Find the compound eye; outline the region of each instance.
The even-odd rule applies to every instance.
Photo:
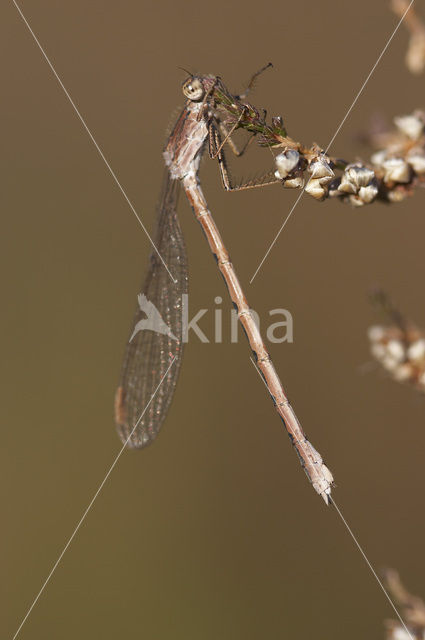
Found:
[[[203,86],[201,82],[198,78],[189,78],[183,85],[183,92],[185,96],[189,99],[193,101],[198,101],[202,99],[204,95],[204,90]]]

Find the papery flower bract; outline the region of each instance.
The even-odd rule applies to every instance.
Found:
[[[287,149],[281,153],[275,158],[275,162],[277,169],[275,172],[275,177],[277,178],[284,179],[295,169],[298,164],[299,160],[299,154],[297,150],[291,149]]]
[[[326,196],[327,192],[326,186],[321,184],[320,179],[316,179],[310,178],[304,190],[310,195],[316,199],[321,200]]]
[[[421,136],[424,130],[424,123],[420,118],[415,115],[407,115],[403,116],[399,116],[394,118],[394,122],[397,127],[402,133],[408,137],[413,140],[418,140]]]
[[[425,173],[425,155],[423,151],[422,154],[419,150],[415,149],[410,151],[406,157],[408,164],[414,169],[415,173],[420,174]]]
[[[397,158],[395,157],[386,159],[382,164],[384,171],[384,182],[392,182],[405,183],[409,182],[410,178],[410,171],[409,166],[406,161],[402,158]]]
[[[311,176],[305,188],[306,192],[317,200],[322,200],[328,195],[328,189],[327,185],[336,177],[327,158],[322,155],[318,155],[309,162],[308,170]]]

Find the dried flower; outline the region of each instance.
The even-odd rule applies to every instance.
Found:
[[[348,201],[355,206],[362,206],[370,203],[374,200],[378,193],[378,188],[375,179],[375,172],[371,169],[359,163],[349,165],[345,168],[338,190],[343,194],[349,194]]]
[[[397,624],[388,630],[388,636],[389,640],[412,640],[412,638],[415,638],[415,634],[407,631],[401,625]]]
[[[406,363],[401,364],[395,368],[393,372],[393,376],[396,381],[403,382],[407,381],[412,378],[414,371],[412,365],[406,362]]]
[[[401,132],[405,135],[412,140],[418,140],[424,132],[424,124],[422,120],[416,115],[414,114],[412,115],[399,116],[394,118],[394,122],[399,130]]]
[[[391,569],[387,569],[384,576],[385,582],[388,590],[394,601],[398,604],[401,609],[401,615],[406,624],[407,629],[401,625],[399,620],[386,620],[387,637],[387,640],[418,640],[423,640],[425,637],[425,604],[421,598],[411,595],[403,585],[397,572]]]
[[[393,358],[396,362],[400,362],[404,359],[405,355],[405,350],[403,344],[400,340],[392,339],[387,342],[386,347],[387,352],[389,356]]]
[[[367,331],[367,334],[369,339],[373,344],[378,343],[381,341],[385,334],[385,330],[382,326],[374,325],[370,327],[369,327]]]
[[[372,154],[371,161],[375,168],[376,179],[375,186],[389,202],[397,203],[403,201],[412,189],[406,189],[403,185],[417,183],[413,179],[416,175],[422,177],[425,173],[425,113],[416,109],[413,114],[395,117],[394,121],[398,129],[398,133],[381,136],[380,142],[386,147]],[[340,190],[345,190],[346,193],[352,193],[354,187],[348,176],[348,166],[341,182]],[[370,197],[371,201],[379,194],[371,192],[363,194],[366,200]],[[417,143],[413,148],[412,142]]]
[[[380,167],[382,166],[387,157],[387,153],[385,150],[381,150],[376,152],[371,156],[371,161],[375,166]]]
[[[420,174],[425,173],[425,153],[418,149],[412,149],[406,157],[407,162],[413,169],[415,173]]]
[[[370,204],[374,200],[378,193],[378,188],[374,182],[371,182],[368,186],[360,187],[358,195],[361,201],[365,204]]]
[[[275,172],[275,177],[282,180],[282,185],[286,188],[302,188],[304,185],[304,175],[303,166],[305,166],[305,161],[300,162],[300,155],[298,151],[294,149],[286,149],[275,158],[275,163],[277,168]]]
[[[347,166],[342,176],[339,190],[348,193],[357,194],[360,188],[368,185],[375,176],[374,171],[366,167],[359,164],[354,164]]]
[[[381,363],[386,370],[390,372],[395,376],[398,365],[399,364],[396,359],[390,356],[390,355],[386,355],[382,358]]]
[[[319,156],[311,162],[308,169],[311,174],[312,179],[321,179],[323,184],[330,182],[335,176],[334,172],[331,168],[328,160],[323,156]]]
[[[407,351],[407,355],[408,359],[416,361],[422,361],[425,357],[425,339],[421,338],[412,343],[409,347]]]
[[[259,145],[282,149],[275,161],[274,177],[286,188],[301,188],[305,185],[306,192],[318,200],[337,196],[356,207],[360,207],[372,203],[379,198],[388,202],[400,202],[413,192],[413,188],[425,184],[425,112],[417,111],[394,119],[398,131],[389,132],[385,129],[370,135],[371,140],[382,148],[373,154],[370,166],[360,162],[349,164],[339,158],[330,158],[317,144],[307,147],[293,139],[284,131],[283,122],[280,117],[273,117],[270,124],[266,123],[265,116],[261,117],[259,111],[249,105],[245,105],[240,117],[236,120],[234,111],[238,105],[232,104],[232,119],[228,122],[236,122],[239,127],[260,134]],[[220,104],[221,109],[227,109],[225,102]]]
[[[300,169],[295,171],[300,175],[296,175],[295,177],[286,179],[283,183],[284,188],[302,188],[304,185],[304,180],[303,173]]]
[[[382,164],[384,171],[384,182],[388,183],[391,182],[405,183],[409,182],[410,178],[410,169],[408,163],[402,158],[394,158],[387,158]]]
[[[328,184],[336,177],[330,166],[328,159],[324,155],[320,154],[313,158],[310,162],[308,169],[311,176],[305,188],[306,192],[318,200],[322,200],[328,195]]]
[[[305,191],[316,199],[318,200],[322,200],[326,197],[327,193],[326,187],[320,183],[320,179],[316,179],[310,178],[305,188]]]
[[[399,203],[403,201],[407,196],[407,192],[400,189],[393,189],[388,192],[387,195],[388,200],[393,203]]]
[[[401,382],[409,382],[425,393],[425,334],[413,327],[403,328],[399,326],[372,326],[368,331],[368,336],[370,343],[370,350],[372,355],[395,380]]]
[[[283,180],[296,168],[299,162],[300,157],[298,151],[291,149],[287,149],[281,153],[275,158],[275,162],[277,169],[275,172],[275,177]]]

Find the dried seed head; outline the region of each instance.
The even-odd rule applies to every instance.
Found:
[[[405,350],[402,342],[398,340],[393,339],[388,341],[386,348],[387,354],[397,362],[401,362],[405,357]]]
[[[283,180],[295,169],[298,164],[299,160],[299,154],[297,150],[291,149],[287,149],[281,153],[275,158],[275,162],[277,169],[275,172],[275,177]]]
[[[413,377],[414,370],[411,364],[407,363],[402,363],[398,367],[394,369],[393,374],[394,378],[398,381],[402,382],[407,380]]]
[[[425,173],[425,154],[419,150],[411,150],[406,158],[407,161],[411,167],[412,167],[416,174],[421,174]]]
[[[367,186],[363,186],[359,188],[358,196],[364,204],[370,204],[376,197],[378,193],[378,186],[373,182]]]
[[[349,195],[348,196],[348,202],[352,205],[356,207],[360,207],[365,205],[366,203],[357,195],[351,194]]]
[[[383,150],[382,150],[375,152],[371,157],[371,162],[376,166],[381,167],[387,157],[387,152]]]
[[[333,172],[327,159],[323,156],[319,156],[309,163],[308,171],[311,173],[311,179],[320,179],[322,184],[326,184],[332,180],[335,176],[334,172]]]
[[[358,187],[364,187],[368,185],[375,176],[375,174],[373,170],[359,164],[357,165],[348,166],[345,171],[345,175]]]
[[[304,178],[302,172],[300,171],[299,175],[293,178],[290,178],[284,181],[283,184],[284,188],[302,188],[304,185]]]
[[[382,326],[374,325],[369,328],[367,332],[369,340],[372,342],[376,342],[381,341],[385,334],[385,330]]]
[[[402,133],[412,140],[418,140],[423,133],[424,129],[424,123],[418,116],[414,115],[406,115],[404,116],[399,116],[394,118],[394,122],[398,129]]]
[[[382,164],[384,171],[384,182],[388,183],[389,182],[407,183],[410,179],[410,170],[409,166],[405,160],[401,158],[387,158]]]
[[[372,344],[370,349],[371,353],[377,360],[381,360],[385,357],[386,351],[384,345],[379,343],[374,343],[376,344]]]
[[[410,633],[406,631],[403,627],[399,626],[395,626],[389,630],[389,636],[388,636],[390,640],[412,640],[412,636],[414,639],[416,636],[415,632]]]
[[[323,155],[317,155],[314,159],[310,161],[308,168],[309,173],[311,173],[311,177],[306,185],[305,190],[311,196],[318,200],[323,200],[328,194],[328,189],[327,185],[335,178],[335,174],[331,168],[328,159]]]
[[[370,342],[370,351],[374,358],[391,374],[392,378],[400,382],[408,382],[425,392],[425,334],[414,327],[403,329],[398,326],[371,326],[368,331],[368,335]]]
[[[322,200],[326,197],[327,193],[327,189],[326,185],[322,185],[320,181],[324,178],[310,178],[305,188],[306,192],[313,197],[318,200]]]
[[[338,190],[342,193],[349,194],[348,201],[355,206],[362,206],[373,201],[378,194],[378,190],[375,179],[375,172],[371,169],[359,163],[353,164],[347,166],[342,176]]]
[[[343,175],[342,175],[340,184],[338,188],[339,191],[343,193],[354,194],[358,193],[357,192],[357,188],[353,182],[348,178],[345,171]]]
[[[388,355],[381,360],[381,362],[384,368],[391,372],[392,372],[399,366],[399,362],[395,359]]]
[[[347,166],[341,178],[341,183],[339,187],[339,191],[346,193],[357,194],[361,187],[366,187],[372,180],[375,176],[374,171],[360,164],[353,164]]]
[[[386,197],[389,201],[393,203],[397,203],[401,202],[406,198],[407,194],[405,191],[398,189],[393,189],[388,192]]]
[[[412,343],[408,348],[407,353],[407,357],[409,360],[418,361],[425,359],[425,339],[419,339]]]

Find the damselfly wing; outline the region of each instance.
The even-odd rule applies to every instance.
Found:
[[[172,179],[166,170],[164,178],[162,195],[158,209],[157,228],[153,241],[158,251],[153,251],[150,257],[148,271],[126,348],[119,386],[117,390],[115,404],[115,415],[118,433],[123,442],[134,448],[146,446],[155,439],[163,423],[169,408],[177,382],[182,358],[183,340],[182,313],[183,296],[188,291],[188,273],[186,249],[177,213],[177,206],[180,182]],[[168,266],[175,281],[174,283],[163,263]],[[149,317],[159,320],[149,324]]]

